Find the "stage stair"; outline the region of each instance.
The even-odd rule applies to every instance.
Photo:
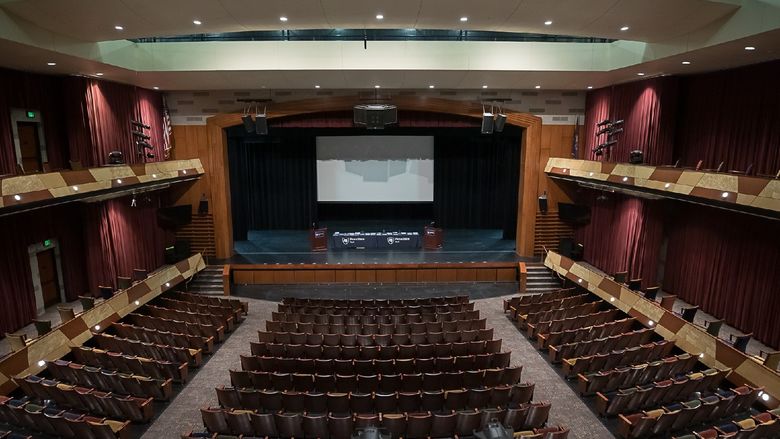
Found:
[[[526,263],[527,274],[526,293],[543,293],[552,291],[561,288],[562,284],[558,277],[550,270],[541,263]]]
[[[206,268],[196,275],[188,285],[188,290],[191,292],[212,295],[221,295],[224,293],[223,288],[223,265],[208,265]]]

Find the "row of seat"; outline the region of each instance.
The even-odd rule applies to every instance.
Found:
[[[582,293],[584,294],[579,294],[532,304],[525,304],[514,306],[510,306],[509,313],[512,319],[517,320],[530,314],[537,314],[545,311],[549,311],[561,308],[566,308],[582,304],[587,302],[589,297],[589,293]]]
[[[485,341],[479,340],[467,342],[443,342],[420,344],[407,344],[383,346],[379,345],[342,346],[338,345],[293,344],[258,342],[250,342],[251,355],[295,358],[326,359],[398,359],[458,356],[473,354],[497,353],[501,351],[502,339]]]
[[[528,337],[532,339],[536,338],[537,334],[551,331],[552,322],[572,318],[593,314],[601,310],[603,301],[593,301],[568,308],[564,308],[527,315],[525,319],[521,318],[518,320],[521,328],[525,328]]]
[[[180,363],[188,363],[192,366],[196,367],[200,365],[202,361],[202,351],[199,349],[183,348],[167,345],[147,342],[125,338],[105,333],[97,333],[92,335],[94,342],[99,348],[115,352],[124,352],[143,357]]]
[[[369,313],[364,315],[352,315],[348,316],[337,314],[288,313],[280,312],[271,312],[271,321],[280,322],[331,324],[393,324],[427,322],[445,322],[463,320],[472,320],[481,318],[479,310],[465,310],[467,311],[445,312],[415,313],[409,313],[386,315]]]
[[[605,393],[597,392],[596,397],[596,405],[598,413],[603,416],[614,416],[619,413],[636,411],[648,407],[656,407],[673,402],[680,398],[686,398],[695,392],[711,391],[717,388],[725,377],[730,373],[730,369],[722,370],[708,369],[700,372],[694,372],[668,379],[637,386],[624,388],[614,392]]]
[[[218,328],[222,328],[226,332],[232,332],[235,323],[232,317],[226,318],[218,315],[178,310],[152,305],[147,305],[140,310],[150,316],[182,321],[189,323],[207,325],[213,325]]]
[[[172,393],[172,379],[158,380],[145,376],[129,374],[64,360],[47,361],[46,368],[54,378],[72,384],[95,388],[100,390],[146,398],[151,397],[164,402],[169,399]]]
[[[15,383],[22,389],[26,395],[41,401],[53,400],[58,406],[76,409],[86,409],[93,413],[108,416],[119,419],[143,423],[148,422],[153,414],[152,398],[141,398],[99,391],[92,388],[74,386],[55,380],[45,379],[35,375],[30,375],[23,378],[14,378]]]
[[[645,384],[650,382],[663,380],[691,370],[698,362],[698,358],[687,353],[683,353],[647,363],[642,363],[578,375],[578,389],[581,395],[592,395],[598,392],[610,392],[622,388]]]
[[[420,391],[406,392],[402,391],[390,392],[319,392],[275,391],[224,387],[215,388],[221,406],[225,408],[257,410],[263,412],[276,412],[282,410],[286,412],[327,413],[384,413],[403,412],[461,410],[467,408],[479,409],[493,407],[507,408],[531,402],[535,386],[531,383],[523,383],[512,386],[508,385],[450,390]]]
[[[184,300],[180,300],[173,298],[164,296],[157,299],[155,303],[163,307],[199,313],[219,315],[226,319],[232,316],[234,323],[239,323],[243,321],[244,317],[243,309],[235,309],[234,307],[226,305],[218,305],[206,304]]]
[[[259,413],[249,410],[237,410],[218,408],[202,408],[201,412],[204,424],[210,433],[251,435],[255,437],[294,438],[329,438],[340,439],[350,437],[355,429],[371,426],[381,426],[390,431],[394,437],[414,438],[448,438],[473,435],[474,430],[481,430],[491,419],[498,419],[518,431],[539,428],[545,424],[549,415],[550,404],[546,402],[522,405],[516,408],[500,409],[466,410],[454,412],[388,413],[347,415],[284,413]],[[565,434],[551,437],[557,439],[564,438]]]
[[[408,374],[418,372],[446,372],[509,367],[511,352],[500,352],[484,354],[457,356],[401,359],[379,359],[371,360],[349,359],[317,359],[270,357],[241,356],[241,362],[243,370],[259,370],[271,372],[308,373],[331,370],[335,373],[347,374],[352,373],[368,375],[373,374]]]
[[[583,326],[577,328],[569,329],[547,333],[541,333],[537,334],[537,344],[539,349],[546,349],[550,346],[557,346],[569,343],[583,342],[621,333],[627,332],[637,324],[636,320],[632,317],[614,320],[613,317],[605,314],[601,314],[590,320],[583,321]]]
[[[237,299],[200,294],[178,291],[170,291],[166,293],[171,297],[180,300],[211,305],[228,306],[236,310],[241,310],[245,316],[248,314],[248,303]]]
[[[561,319],[535,323],[534,326],[534,331],[537,342],[542,350],[547,346],[541,341],[551,334],[555,334],[562,331],[575,330],[586,328],[619,319],[620,311],[614,308],[582,315],[569,317]]]
[[[291,305],[279,304],[277,308],[277,312],[284,313],[307,314],[323,315],[326,314],[348,316],[364,316],[377,315],[382,316],[399,315],[422,314],[447,313],[470,311],[474,310],[474,302],[463,302],[465,303],[430,305],[390,306],[385,307],[379,306],[350,306],[346,307],[336,306],[325,306]]]
[[[32,403],[25,399],[14,399],[4,396],[0,396],[0,422],[57,437],[62,437],[70,439],[113,439],[126,437],[130,421],[119,421],[72,412],[56,408],[37,405]],[[20,435],[16,437],[29,437]]]
[[[566,288],[549,292],[533,294],[524,294],[516,296],[503,300],[503,309],[506,314],[512,307],[516,307],[520,305],[537,303],[566,297],[577,294],[576,288]]]
[[[112,325],[112,330],[121,337],[161,345],[168,345],[181,348],[196,349],[200,350],[205,353],[214,353],[214,341],[213,337],[205,337],[166,331],[139,326],[118,322]]]
[[[742,386],[728,391],[720,390],[717,393],[685,402],[672,404],[658,409],[625,415],[619,415],[619,434],[625,438],[641,438],[656,435],[665,435],[695,425],[744,412],[755,402],[762,389]]]
[[[722,438],[745,439],[754,439],[773,438],[780,437],[780,408],[760,413],[737,420],[695,432],[689,435],[678,436],[673,439],[711,439]]]
[[[320,371],[316,374],[294,374],[275,372],[235,370],[230,370],[231,385],[242,388],[308,391],[331,392],[339,391],[344,392],[358,391],[367,392],[377,392],[450,390],[483,386],[514,385],[520,382],[522,373],[522,366],[450,372],[435,372],[404,374],[365,375],[349,373],[344,375],[331,373],[327,374]]]
[[[155,359],[85,346],[71,347],[71,352],[75,360],[83,364],[151,377],[160,380],[170,379],[178,383],[186,383],[189,373],[189,366],[187,362],[181,362]]]
[[[345,332],[343,327],[334,329],[342,329],[342,332],[319,332],[315,331],[303,332],[273,331],[258,331],[258,340],[262,342],[297,344],[342,346],[352,346],[357,345],[366,346],[377,345],[382,346],[395,345],[437,343],[442,341],[451,342],[466,342],[474,340],[492,340],[494,332],[492,328],[486,328],[486,319],[463,321],[451,326],[447,325],[425,324],[430,326],[413,332],[373,332],[373,328],[363,328],[366,333]],[[399,330],[407,329],[409,325],[404,325]],[[380,331],[385,329],[392,330],[397,328],[379,328]]]
[[[551,362],[556,363],[560,362],[564,358],[574,358],[595,355],[602,352],[630,347],[648,343],[655,334],[650,328],[643,328],[638,330],[616,334],[593,340],[574,342],[556,346],[549,346],[548,351],[549,357]]]
[[[610,369],[620,366],[652,361],[663,358],[669,355],[674,347],[674,343],[667,340],[662,340],[623,349],[619,349],[603,353],[588,356],[571,358],[570,359],[564,358],[562,362],[565,376],[572,377],[578,374],[601,370]]]
[[[400,334],[404,335],[421,334],[432,332],[454,332],[486,329],[486,318],[461,320],[405,323],[397,323],[365,324],[361,323],[341,324],[319,323],[304,323],[269,321],[266,322],[267,331],[280,333],[281,332],[311,334],[337,334],[360,335],[387,335]]]
[[[126,322],[137,326],[177,333],[186,334],[192,336],[198,336],[218,342],[224,341],[225,337],[224,328],[210,324],[200,324],[152,316],[136,313],[131,313],[125,317]]]
[[[304,305],[327,306],[352,306],[356,305],[361,306],[404,306],[450,304],[469,302],[469,295],[458,295],[454,296],[442,296],[426,298],[394,299],[335,299],[284,297],[281,301],[282,304],[289,305]]]

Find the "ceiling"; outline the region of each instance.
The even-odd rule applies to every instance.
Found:
[[[694,73],[780,59],[780,0],[521,0],[160,0],[0,0],[0,66],[46,73],[92,75],[101,72],[106,79],[166,90],[252,89],[305,89],[319,85],[324,89],[366,89],[377,85],[392,89],[436,88],[441,89],[478,89],[487,84],[492,89],[582,89],[639,79],[638,72],[651,76]],[[371,42],[365,51],[361,42],[255,42],[130,43],[129,38],[253,30],[312,29],[377,28],[458,29],[540,33],[616,39],[614,43],[487,43]],[[756,51],[746,51],[744,46],[756,46]],[[464,24],[458,18],[469,17]],[[192,24],[197,18],[203,25]]]

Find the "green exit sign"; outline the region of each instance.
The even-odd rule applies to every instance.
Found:
[[[49,247],[51,244],[51,240],[47,239],[43,241],[43,243],[45,247]]]
[[[27,111],[26,114],[28,119],[34,119],[36,117],[36,113],[33,111]]]

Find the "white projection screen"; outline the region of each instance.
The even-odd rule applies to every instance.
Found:
[[[317,136],[316,141],[318,202],[433,202],[434,166],[434,136]]]

